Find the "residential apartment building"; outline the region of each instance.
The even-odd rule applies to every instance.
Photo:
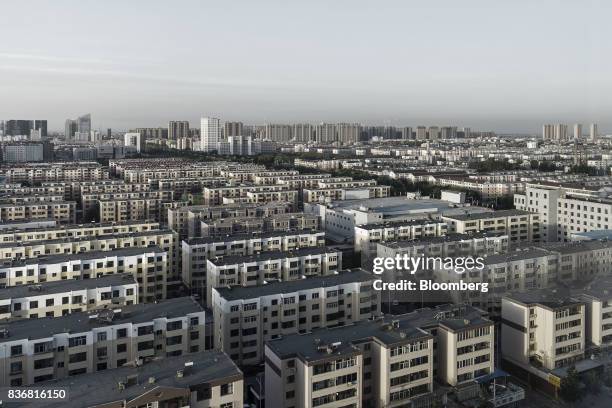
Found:
[[[305,229],[318,230],[320,227],[320,221],[318,216],[311,214],[301,213],[293,213],[277,214],[273,216],[256,217],[223,218],[221,219],[200,221],[200,236],[202,237],[257,232],[281,231]]]
[[[512,293],[505,296],[502,300],[502,358],[521,366],[535,365],[550,370],[568,366],[584,358],[585,348],[585,326],[586,310],[584,302],[576,299],[568,298],[557,293],[553,290],[537,290],[521,293]]]
[[[166,298],[168,254],[158,247],[149,247],[147,248],[126,248],[109,251],[97,251],[76,254],[43,256],[36,258],[21,260],[16,260],[7,264],[0,266],[0,287],[6,287],[71,279],[87,279],[110,274],[127,273],[133,275],[139,285],[139,299],[143,302],[152,302]]]
[[[64,280],[3,288],[0,294],[0,319],[13,319],[63,316],[74,312],[89,311],[97,309],[129,305],[138,303],[138,284],[132,275],[126,274],[118,274],[116,275],[108,275],[97,278]]]
[[[446,235],[449,231],[448,225],[445,221],[429,219],[417,220],[377,223],[354,226],[354,242],[355,252],[362,253],[362,258],[371,256],[376,253],[376,244],[383,242],[412,240],[430,237],[437,237]]]
[[[246,286],[256,286],[275,281],[284,281],[297,280],[308,277],[334,274],[342,269],[342,252],[331,247],[308,247],[289,251],[271,251],[258,253],[251,255],[226,256],[207,260],[206,272],[207,300],[208,306],[212,306],[212,290],[217,287]]]
[[[266,392],[274,406],[315,406],[332,403],[336,406],[371,406],[375,407],[426,406],[431,405],[434,377],[452,386],[464,384],[476,378],[494,372],[494,325],[482,312],[471,307],[446,305],[430,309],[420,309],[414,312],[330,329],[319,329],[307,334],[285,336],[280,339],[268,341],[265,347]]]
[[[14,242],[12,243],[62,239],[74,239],[86,236],[95,237],[103,235],[134,233],[146,231],[159,230],[160,226],[159,222],[151,221],[135,221],[120,224],[112,223],[101,223],[75,224],[60,226],[57,225],[31,228],[18,226],[14,228],[10,228],[0,231],[0,242],[5,243]]]
[[[53,219],[60,223],[68,224],[76,222],[76,203],[71,201],[50,201],[48,202],[31,202],[19,204],[7,203],[0,203],[0,222],[8,222],[22,220],[47,219]]]
[[[355,322],[370,319],[380,314],[380,297],[372,288],[373,275],[363,270],[352,270],[329,276],[322,276],[296,280],[270,283],[257,287],[221,287],[213,289],[212,296],[215,347],[225,352],[240,365],[256,365],[264,361],[264,343],[269,340],[280,338],[293,333],[307,333],[317,328],[349,325]]]
[[[521,210],[497,210],[499,211],[485,212],[474,214],[467,214],[443,215],[441,219],[448,223],[452,232],[463,233],[488,232],[496,232],[503,233],[508,235],[512,244],[520,242],[538,242],[541,238],[541,227],[539,214]]]
[[[0,376],[2,386],[22,386],[120,367],[140,361],[197,353],[205,350],[205,312],[192,298],[184,297],[153,304],[138,304],[115,308],[103,309],[95,313],[75,313],[60,317],[50,317],[18,320],[4,325],[0,339]]]
[[[82,234],[74,236],[58,238],[32,239],[22,239],[18,241],[9,241],[0,243],[0,259],[4,261],[35,258],[50,255],[63,255],[84,253],[96,251],[109,251],[124,248],[144,248],[156,246],[168,253],[168,265],[167,269],[169,274],[178,278],[180,271],[177,264],[180,259],[178,237],[174,231],[166,229],[151,230],[128,232],[120,232],[95,236]],[[37,236],[41,231],[36,231]]]
[[[302,198],[303,202],[327,202],[345,200],[358,199],[381,198],[390,196],[390,186],[380,186],[369,186],[354,188],[314,188],[304,189],[302,192]]]
[[[229,204],[218,206],[197,205],[168,210],[168,227],[179,233],[179,237],[183,239],[188,238],[194,238],[200,236],[202,221],[217,220],[235,218],[258,218],[276,216],[287,213],[293,212],[293,203],[274,203],[254,204],[256,203],[237,204]]]
[[[243,234],[221,237],[215,237],[195,238],[182,241],[181,253],[182,257],[182,280],[195,293],[201,296],[205,296],[206,290],[206,276],[207,260],[216,258],[235,255],[240,256],[245,256],[267,251],[289,251],[307,247],[325,247],[325,234],[322,232],[305,230],[279,232],[275,231],[261,233]]]
[[[587,343],[587,346],[599,348],[605,348],[612,345],[612,280],[608,275],[594,280],[575,297],[585,303],[586,311],[585,327]]]
[[[297,206],[298,198],[298,192],[295,190],[290,190],[289,187],[281,185],[252,185],[248,186],[234,186],[218,187],[214,188],[206,186],[203,190],[203,200],[205,205],[214,206],[224,204],[226,199],[234,199],[247,198],[246,202],[257,203],[276,201],[291,203]]]
[[[216,351],[208,351],[176,357],[171,357],[158,361],[153,361],[140,365],[127,365],[111,370],[102,371],[36,385],[44,389],[70,388],[70,398],[66,401],[46,401],[33,404],[38,408],[96,408],[100,407],[111,408],[124,408],[135,402],[142,406],[208,408],[239,408],[243,406],[243,392],[244,385],[243,374],[226,354]]]

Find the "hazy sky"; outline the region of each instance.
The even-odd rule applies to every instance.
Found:
[[[48,118],[50,129],[63,129],[64,120],[91,111],[94,128],[123,128],[166,125],[170,119],[187,119],[195,125],[203,114],[250,123],[301,121],[347,121],[400,125],[454,125],[483,129],[538,132],[543,122],[598,121],[602,130],[612,127],[612,23],[612,2],[605,0],[518,0],[374,1],[370,0],[246,1],[108,1],[35,1],[4,1],[0,10],[0,118]]]

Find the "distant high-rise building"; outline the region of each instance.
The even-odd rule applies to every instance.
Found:
[[[574,123],[573,129],[574,139],[581,139],[582,137],[582,124],[576,123],[575,125]]]
[[[188,121],[169,121],[168,126],[168,132],[167,130],[168,139],[172,140],[176,140],[188,137],[190,137],[190,126]]]
[[[47,120],[9,120],[5,122],[4,134],[8,136],[25,136],[29,137],[32,130],[40,131],[37,133],[44,139],[47,135]]]
[[[462,132],[463,130],[463,137],[466,138],[471,138],[471,128],[467,127],[463,127]]]
[[[86,114],[77,118],[77,132],[81,133],[85,133],[89,134],[91,130],[91,114]]]
[[[146,140],[147,139],[168,139],[168,129],[161,127],[155,128],[136,128],[129,131],[135,133],[140,133],[142,137]]]
[[[321,123],[315,127],[316,141],[319,143],[330,143],[336,140],[336,125],[328,123]]]
[[[542,127],[542,138],[545,140],[550,140],[554,139],[554,125],[550,124],[544,124]]]
[[[224,138],[227,138],[226,139],[231,136],[242,136],[243,134],[243,123],[241,122],[225,122],[224,125]]]
[[[308,143],[314,140],[314,129],[313,125],[309,124],[293,124],[293,139],[297,142],[304,142]]]
[[[111,139],[112,137],[112,130],[113,129],[109,128],[107,130],[107,139]]]
[[[264,137],[265,139],[280,142],[289,142],[292,138],[292,126],[283,124],[265,124]]]
[[[416,132],[416,140],[426,140],[427,138],[427,130],[425,126],[418,126]]]
[[[200,150],[204,151],[209,152],[213,151],[217,149],[217,144],[221,138],[221,127],[219,118],[214,118],[203,117],[201,120],[201,130],[200,134],[201,138],[200,146]]]
[[[142,153],[145,149],[145,139],[140,133],[134,132],[129,132],[124,134],[124,146],[129,146],[136,147],[137,152]]]
[[[440,130],[440,137],[443,139],[455,139],[457,136],[457,127],[453,127],[445,126],[447,127],[442,127]]]
[[[335,127],[336,134],[333,141],[338,141],[344,144],[353,144],[359,141],[361,133],[361,125],[354,123],[338,123]]]
[[[67,119],[65,123],[65,129],[64,136],[66,140],[73,140],[77,131],[77,120]]]
[[[596,123],[592,123],[590,126],[590,138],[592,141],[596,141],[598,137],[598,127]]]
[[[566,141],[568,138],[568,129],[567,125],[563,124],[556,124],[554,130],[555,128],[554,136],[555,140],[560,141]]]
[[[412,128],[410,127],[403,127],[401,130],[401,138],[404,140],[411,140],[413,139],[413,135]]]
[[[439,128],[436,126],[430,126],[428,129],[428,139],[431,140],[438,140],[439,138]]]

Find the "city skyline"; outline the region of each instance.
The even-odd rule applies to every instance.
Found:
[[[418,5],[388,2],[383,9],[364,2],[301,5],[272,2],[253,4],[242,2],[232,9],[209,3],[182,2],[180,6],[154,2],[109,3],[85,5],[72,1],[54,2],[52,7],[40,1],[6,5],[7,18],[0,34],[12,41],[0,47],[0,86],[5,97],[0,103],[3,119],[38,117],[49,120],[49,131],[63,130],[66,119],[91,111],[94,129],[120,129],[164,125],[171,120],[189,120],[194,126],[203,115],[248,123],[354,122],[392,126],[453,125],[504,132],[540,134],[542,123],[598,123],[603,133],[610,125],[605,116],[612,106],[606,96],[612,89],[612,83],[605,73],[610,45],[604,41],[611,33],[603,18],[609,5],[595,0],[581,4],[552,2],[496,4],[480,1]],[[53,22],[66,17],[71,23],[62,29]],[[513,24],[500,25],[501,17]],[[103,22],[99,30],[91,22]]]

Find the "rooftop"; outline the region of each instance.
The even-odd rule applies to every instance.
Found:
[[[52,402],[48,400],[30,403],[27,407],[72,408],[79,408],[87,406],[96,406],[115,401],[124,400],[130,401],[143,394],[159,387],[181,388],[190,391],[194,385],[220,382],[225,383],[242,379],[242,373],[227,355],[219,351],[207,351],[178,357],[172,357],[147,363],[137,367],[124,367],[71,377],[65,379],[45,382],[36,385],[39,387],[52,389],[65,388],[69,389],[69,401],[62,401]],[[127,377],[136,376],[136,385],[127,385],[123,391],[117,387],[120,382],[127,383]],[[183,377],[176,376],[179,370],[183,371]],[[149,382],[150,378],[154,378],[154,382]]]
[[[44,317],[33,319],[26,319],[9,322],[1,327],[8,330],[8,337],[0,338],[0,342],[8,342],[20,339],[44,339],[60,333],[78,334],[88,332],[95,328],[108,326],[109,322],[89,317],[97,313],[77,312],[65,316],[57,317]],[[154,319],[165,317],[171,319],[185,316],[190,313],[200,312],[204,309],[190,297],[182,297],[165,300],[157,303],[127,305],[120,308],[120,312],[115,313],[112,319],[112,325],[126,324],[130,323],[134,324],[150,322]]]
[[[536,213],[532,213],[528,211],[521,210],[515,209],[511,209],[507,210],[500,210],[488,212],[473,213],[459,214],[448,214],[444,216],[450,218],[457,220],[461,220],[463,221],[470,220],[485,219],[507,217],[515,216],[536,215]]]
[[[559,288],[549,289],[536,289],[523,292],[514,292],[506,294],[504,297],[528,306],[533,305],[539,305],[551,309],[575,305],[579,305],[585,303],[575,298],[570,297],[569,289],[560,287]]]
[[[96,278],[86,279],[73,279],[56,281],[37,284],[13,286],[3,288],[0,292],[0,300],[21,298],[35,296],[39,296],[83,290],[108,287],[137,283],[132,274],[111,274]]]
[[[224,287],[215,288],[221,297],[227,301],[253,299],[266,296],[293,293],[310,289],[332,287],[345,284],[363,282],[367,282],[375,279],[374,275],[360,268],[356,268],[336,274],[312,277],[290,281],[277,281],[260,286],[250,286],[246,287],[242,286]]]
[[[332,247],[307,247],[289,251],[267,251],[252,255],[244,256],[239,255],[219,257],[214,259],[207,260],[216,266],[231,265],[264,261],[268,261],[289,258],[301,257],[304,256],[340,252]]]
[[[150,253],[157,253],[166,252],[157,246],[152,246],[148,247],[132,247],[115,249],[110,251],[96,251],[71,254],[45,255],[37,258],[33,258],[9,261],[9,263],[4,265],[0,265],[0,267],[15,267],[39,264],[43,264],[47,265],[75,261],[82,261],[87,260],[102,259],[121,256],[129,256]]]
[[[492,265],[502,263],[518,261],[554,255],[548,251],[541,248],[531,247],[500,254],[496,254],[485,256],[483,261],[485,265]]]
[[[466,234],[452,233],[447,235],[436,237],[423,237],[418,239],[401,241],[388,242],[378,243],[378,245],[391,248],[397,248],[395,249],[432,244],[451,242],[455,242],[468,241],[473,239],[509,237],[508,235],[503,233],[485,232],[477,232],[479,233]]]
[[[306,229],[301,230],[279,231],[258,232],[248,233],[230,234],[207,237],[193,238],[183,241],[190,245],[199,245],[212,243],[227,242],[241,240],[246,240],[254,238],[262,238],[277,237],[304,234],[323,234],[323,232]]]

